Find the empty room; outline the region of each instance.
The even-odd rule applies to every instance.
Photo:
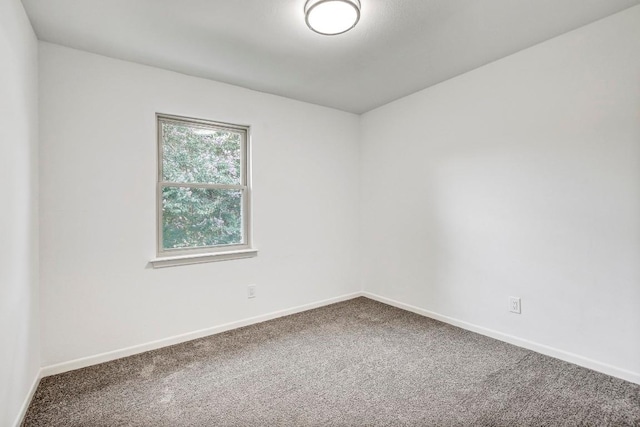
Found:
[[[0,181],[3,185],[0,229],[0,427],[379,426],[640,426],[640,0],[0,0]]]

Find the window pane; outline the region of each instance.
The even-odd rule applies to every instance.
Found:
[[[242,227],[242,190],[211,189],[176,187],[162,187],[163,205],[163,249],[172,249],[202,247],[235,244],[243,244]]]
[[[200,127],[193,125],[180,124],[168,122],[162,122],[163,180],[168,182],[191,183],[207,183],[241,185],[241,155],[242,133],[220,129]]]

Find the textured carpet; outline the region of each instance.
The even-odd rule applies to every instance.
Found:
[[[363,298],[353,300],[95,366],[45,378],[41,381],[24,421],[24,426],[401,426],[440,426],[591,425],[640,426],[640,386],[630,383]]]

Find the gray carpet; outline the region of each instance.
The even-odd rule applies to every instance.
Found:
[[[45,378],[41,381],[25,419],[23,426],[404,426],[442,426],[589,425],[640,426],[640,386],[617,379],[363,298],[345,302],[79,370]]]

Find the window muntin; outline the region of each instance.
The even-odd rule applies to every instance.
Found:
[[[158,136],[158,186],[157,190],[158,208],[158,256],[171,256],[230,251],[250,248],[249,210],[250,206],[249,169],[249,127],[188,118],[157,114]]]

